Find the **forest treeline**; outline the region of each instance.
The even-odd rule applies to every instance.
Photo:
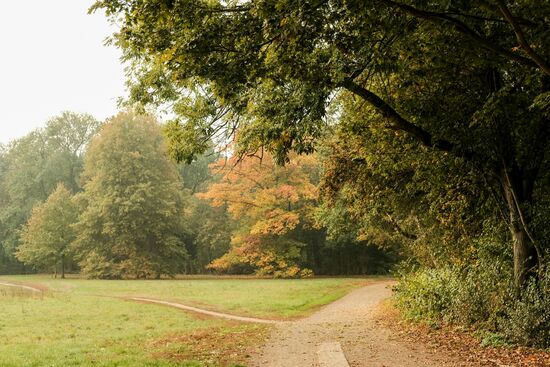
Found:
[[[321,164],[318,156],[300,157],[284,167],[275,165],[271,157],[235,157],[210,151],[189,164],[177,164],[170,159],[161,125],[152,116],[123,113],[103,124],[90,116],[66,112],[48,122],[45,127],[11,143],[3,149],[0,159],[2,169],[0,175],[2,254],[1,272],[53,271],[63,277],[66,270],[95,278],[145,278],[207,272],[285,277],[302,277],[317,274],[362,274],[387,272],[398,252],[384,251],[352,236],[340,237],[329,235],[321,217],[326,212],[320,204],[319,191]]]

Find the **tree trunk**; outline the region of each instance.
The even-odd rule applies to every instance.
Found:
[[[65,257],[63,254],[61,257],[61,279],[65,279]]]
[[[536,268],[538,264],[538,259],[535,245],[529,233],[529,219],[524,212],[524,208],[530,204],[532,199],[532,183],[528,180],[524,178],[520,178],[518,174],[510,174],[504,167],[501,174],[501,182],[503,189],[504,196],[506,201],[509,215],[509,226],[511,233],[513,248],[514,278],[517,288],[524,286],[527,280]]]

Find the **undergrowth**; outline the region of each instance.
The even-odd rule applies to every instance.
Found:
[[[513,343],[540,348],[550,348],[550,271],[543,272],[536,280],[532,278],[524,288],[519,290],[514,286],[513,279],[507,275],[512,273],[498,262],[483,262],[474,266],[463,269],[456,267],[417,270],[413,273],[403,274],[399,285],[395,287],[397,306],[408,319],[424,322],[433,326],[445,323],[467,326],[474,329],[484,345],[504,345]]]

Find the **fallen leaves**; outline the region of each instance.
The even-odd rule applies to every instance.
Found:
[[[424,343],[439,352],[458,357],[463,361],[462,367],[550,367],[550,353],[540,350],[519,346],[503,347],[483,346],[480,340],[474,337],[471,332],[445,325],[437,330],[428,326],[405,321],[391,305],[386,304],[379,311],[378,318],[384,325],[398,333],[400,337],[416,343]]]
[[[197,330],[189,334],[173,335],[152,341],[148,345],[154,350],[153,355],[156,359],[168,360],[177,362],[190,361],[199,361],[209,366],[227,366],[245,362],[257,345],[264,340],[268,328],[261,325],[243,325],[236,323],[229,323],[230,326],[220,326]]]

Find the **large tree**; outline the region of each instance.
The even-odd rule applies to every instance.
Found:
[[[68,189],[62,184],[59,184],[55,191],[51,194],[45,202],[36,206],[33,210],[30,218],[26,225],[21,232],[21,244],[18,248],[16,254],[17,259],[38,269],[53,268],[57,274],[58,265],[60,268],[61,278],[65,278],[65,270],[67,262],[71,256],[71,250],[70,246],[74,240],[75,234],[72,226],[76,221],[78,213],[76,204],[72,200],[72,196]]]
[[[160,125],[150,116],[137,116],[131,113],[121,113],[104,125],[93,141],[86,156],[83,175],[84,191],[79,198],[83,210],[76,225],[77,237],[75,243],[83,273],[91,277],[115,278],[120,277],[159,277],[163,274],[172,274],[184,268],[186,249],[182,239],[185,234],[183,211],[185,207],[182,185],[176,166],[168,157]]]
[[[515,279],[521,285],[531,269],[536,269],[547,255],[549,239],[536,223],[537,213],[548,194],[548,159],[550,67],[550,3],[530,0],[509,2],[504,0],[427,2],[416,0],[385,0],[367,1],[317,0],[294,2],[279,0],[232,1],[159,0],[147,1],[99,0],[94,7],[104,9],[122,25],[114,39],[132,65],[132,99],[155,104],[173,102],[181,120],[171,123],[172,151],[178,159],[189,158],[188,139],[195,138],[193,148],[202,149],[201,141],[223,127],[238,128],[242,151],[254,151],[262,145],[283,162],[289,151],[311,152],[326,120],[328,103],[338,93],[345,90],[370,107],[363,124],[382,126],[407,137],[406,141],[475,166],[478,175],[486,177],[488,186],[499,192],[497,204],[507,211],[506,221],[513,244]]]

